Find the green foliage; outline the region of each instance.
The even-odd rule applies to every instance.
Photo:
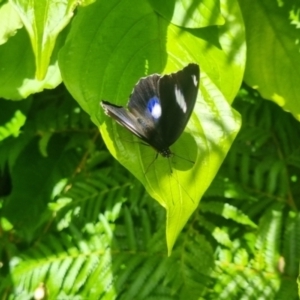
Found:
[[[242,129],[215,179],[205,195],[200,205],[180,235],[170,258],[167,254],[165,238],[165,211],[145,193],[142,185],[115,161],[111,159],[93,125],[61,88],[56,90],[56,96],[52,98],[48,92],[33,97],[27,110],[27,118],[22,135],[5,139],[2,143],[2,150],[14,141],[16,146],[25,145],[23,151],[6,151],[6,159],[12,168],[21,162],[18,171],[10,172],[13,188],[19,176],[23,176],[21,191],[41,177],[40,188],[32,188],[31,196],[36,201],[29,203],[29,190],[14,199],[14,190],[4,198],[0,222],[10,222],[11,226],[3,231],[1,251],[5,267],[1,273],[0,293],[8,299],[29,299],[42,283],[51,300],[68,297],[83,299],[198,299],[200,295],[204,299],[297,299],[296,279],[298,274],[300,246],[300,215],[292,208],[299,207],[299,186],[290,177],[300,177],[299,161],[293,158],[300,147],[296,139],[283,146],[286,136],[281,133],[299,134],[300,126],[293,118],[270,102],[266,102],[244,89],[234,105],[241,112],[244,120]],[[34,153],[34,158],[38,160],[36,152],[42,153],[40,143],[49,130],[52,134],[43,150],[51,161],[35,164],[29,159],[21,159],[25,150]],[[280,165],[284,167],[275,178],[270,174],[274,171],[273,165]],[[51,143],[59,144],[61,148],[52,154]],[[261,168],[267,153],[269,168]],[[262,142],[260,131],[269,137]],[[17,204],[22,207],[17,217]],[[269,189],[276,179],[275,188]],[[22,141],[22,136],[26,136],[27,142]],[[249,153],[248,160],[242,157]],[[21,170],[31,170],[22,174]]]
[[[291,111],[296,118],[300,120],[299,90],[298,79],[300,70],[299,59],[299,3],[295,0],[288,0],[279,1],[275,4],[273,0],[240,0],[240,5],[243,15],[245,26],[250,34],[246,36],[247,42],[247,63],[245,77],[245,81],[254,88],[258,89],[263,97],[267,99],[271,99],[286,110]]]
[[[160,1],[156,0],[128,1],[46,1],[0,0],[0,299],[299,299],[300,221],[300,141],[298,76],[299,60],[298,26],[299,4],[295,1],[210,1]],[[198,62],[201,69],[200,89],[195,110],[184,133],[171,149],[179,155],[196,158],[192,166],[174,156],[172,176],[167,161],[160,157],[145,174],[145,170],[155,155],[152,149],[139,144],[119,126],[106,118],[99,106],[99,100],[104,99],[124,106],[133,86],[140,77],[156,72],[167,73],[178,70],[189,62]],[[262,96],[279,104],[282,108],[261,98],[260,94],[245,86],[239,89],[243,79],[251,86],[258,89]],[[174,214],[170,207],[177,207],[180,214]],[[236,137],[242,115],[242,128]],[[164,207],[150,198],[156,198]],[[170,224],[177,229],[170,231]]]

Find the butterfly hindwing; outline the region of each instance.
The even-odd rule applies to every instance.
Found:
[[[101,101],[101,104],[106,114],[117,121],[118,123],[126,128],[138,137],[142,139],[143,140],[145,140],[145,137],[143,133],[143,129],[139,123],[138,123],[136,118],[131,112],[127,111],[124,107],[115,105],[110,103],[106,101]]]

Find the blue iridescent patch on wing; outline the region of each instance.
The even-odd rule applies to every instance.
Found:
[[[151,115],[154,119],[159,119],[161,115],[162,112],[161,109],[160,101],[159,101],[158,97],[154,96],[149,100],[147,104],[147,108]]]

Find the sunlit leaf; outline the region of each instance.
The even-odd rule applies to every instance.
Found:
[[[18,30],[17,34],[9,39],[6,43],[0,46],[0,97],[7,99],[19,100],[27,97],[33,93],[39,92],[46,88],[55,88],[61,81],[61,77],[55,57],[57,54],[57,50],[55,51],[53,59],[48,67],[46,76],[42,81],[35,79],[35,66],[34,57],[28,36],[24,28]]]
[[[163,18],[158,16],[147,1],[135,1],[124,0],[107,3],[98,2],[80,11],[72,27],[68,40],[59,57],[60,65],[65,83],[80,105],[89,113],[96,124],[100,124],[100,130],[110,152],[143,183],[148,192],[167,210],[167,243],[170,251],[180,231],[197,206],[201,197],[214,177],[239,129],[240,117],[229,105],[239,88],[242,79],[244,50],[242,25],[236,39],[224,30],[220,31],[220,45],[208,44],[211,36],[213,42],[218,33],[217,28],[210,27],[189,32],[169,23]],[[104,99],[120,105],[126,105],[128,96],[139,77],[157,72],[166,73],[177,71],[190,62],[199,63],[201,71],[200,89],[195,109],[186,130],[171,149],[177,155],[195,162],[194,164],[175,156],[169,161],[161,157],[153,162],[156,154],[152,149],[138,143],[129,132],[105,116],[99,105],[100,100]],[[230,15],[232,24],[240,24],[240,15],[237,7],[231,7],[231,12],[226,12],[226,5],[223,3],[224,15]],[[233,43],[240,46],[235,53],[231,53],[229,45]],[[114,27],[115,20],[123,19],[122,26]],[[125,12],[127,18],[123,18]]]
[[[78,3],[77,0],[60,1],[42,0],[10,0],[21,19],[29,35],[35,57],[36,69],[36,78],[40,80],[44,79],[49,65],[51,56],[54,48],[57,36],[69,22],[73,15],[73,11]]]
[[[0,45],[6,42],[8,38],[16,33],[17,29],[20,29],[23,25],[18,14],[17,13],[14,9],[12,5],[8,2],[0,6]]]
[[[300,93],[299,76],[300,72],[299,55],[299,6],[298,1],[293,0],[289,1],[255,0],[255,1],[250,0],[244,1],[240,1],[246,28],[247,50],[247,65],[245,75],[245,81],[251,86],[259,90],[259,91],[264,98],[272,100],[280,106],[289,111],[300,121]]]
[[[221,14],[220,5],[220,1],[210,0],[201,1],[189,0],[178,0],[180,1],[173,0],[165,1],[153,0],[149,0],[149,1],[153,7],[158,13],[169,21],[176,25],[185,27],[190,28],[197,28],[216,25],[224,25],[224,19]]]

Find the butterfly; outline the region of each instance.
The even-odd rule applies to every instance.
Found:
[[[101,101],[101,104],[106,114],[115,120],[121,125],[143,141],[154,148],[160,154],[164,157],[169,157],[173,154],[169,148],[180,136],[184,130],[189,120],[195,105],[199,86],[200,70],[199,65],[192,63],[177,72],[166,75],[155,74],[141,78],[135,86],[131,94],[127,105],[128,110],[121,106],[115,105],[106,101]]]

